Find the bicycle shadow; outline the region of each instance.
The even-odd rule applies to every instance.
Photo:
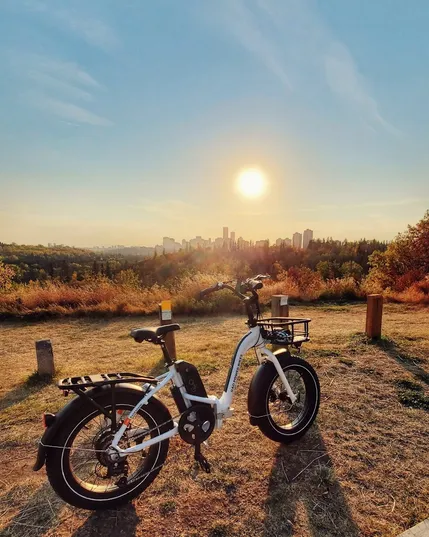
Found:
[[[136,513],[134,504],[130,503],[120,508],[113,510],[108,510],[92,513],[87,519],[70,537],[91,537],[95,536],[110,537],[116,537],[119,535],[125,535],[128,537],[132,537],[136,535],[136,531],[140,520]]]
[[[327,536],[332,537],[360,537],[360,531],[353,518],[340,484],[336,477],[332,462],[318,426],[314,425],[303,438],[290,446],[284,445],[279,447],[270,477],[263,537],[285,537],[296,535],[298,530],[302,528],[305,535],[309,534],[315,537]]]
[[[18,512],[0,532],[0,537],[42,537],[47,534],[55,534],[55,528],[64,525],[71,529],[69,517],[73,516],[74,525],[89,512],[69,507],[70,515],[62,513],[66,505],[56,494],[47,482],[40,486],[21,508]],[[107,510],[90,514],[83,524],[72,533],[70,537],[90,537],[94,536],[115,537],[122,535],[129,537],[134,537],[140,520],[133,504],[128,504],[123,507],[113,510]],[[6,493],[12,498],[16,494],[17,499],[23,494],[22,489]],[[1,497],[2,503],[5,499]]]

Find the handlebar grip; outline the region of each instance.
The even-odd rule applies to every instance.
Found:
[[[263,283],[255,278],[248,278],[250,279],[246,280],[245,285],[249,291],[255,291],[259,289],[263,288]]]
[[[205,296],[219,289],[219,285],[217,282],[216,284],[201,291],[200,291],[199,295],[199,299],[201,299]]]

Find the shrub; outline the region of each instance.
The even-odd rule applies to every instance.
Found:
[[[362,298],[364,294],[359,285],[353,277],[350,277],[341,279],[339,278],[328,280],[325,285],[325,289],[323,291],[320,295],[320,298],[326,300],[341,299],[350,300],[354,300]]]
[[[346,262],[341,265],[340,270],[341,275],[345,278],[352,278],[357,281],[361,281],[363,274],[363,269],[361,265],[356,262],[352,260]]]
[[[15,274],[15,273],[14,269],[10,266],[4,264],[0,259],[0,290],[5,290],[9,289],[12,283],[12,280]]]

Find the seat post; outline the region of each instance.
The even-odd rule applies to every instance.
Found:
[[[161,338],[160,343],[161,347],[165,361],[165,362],[167,366],[171,366],[173,363],[173,362],[171,358],[167,347],[164,340],[162,339]]]

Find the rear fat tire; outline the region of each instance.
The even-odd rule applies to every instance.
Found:
[[[46,468],[49,481],[54,490],[65,502],[80,508],[94,510],[111,509],[127,503],[140,494],[154,481],[166,459],[169,445],[169,438],[150,447],[148,455],[149,467],[145,470],[149,473],[141,480],[137,480],[121,489],[102,493],[92,492],[81,486],[72,473],[69,462],[70,450],[52,448],[48,450],[46,461]],[[101,413],[89,403],[85,403],[71,420],[67,421],[53,440],[53,445],[70,447],[75,437],[91,415],[96,416]],[[172,417],[166,407],[158,399],[152,398],[139,412],[147,421],[150,428],[162,426],[153,432],[154,436],[167,431],[171,428],[171,424],[164,424]],[[128,406],[130,411],[141,399],[141,394],[130,391],[117,396],[116,406],[123,408]],[[111,405],[111,396],[107,394],[97,399],[98,403],[105,408]]]
[[[270,361],[260,366],[263,368],[256,382],[252,382],[249,392],[249,412],[251,416],[251,422],[259,427],[262,433],[273,441],[288,444],[302,437],[311,426],[317,416],[320,400],[320,384],[316,373],[312,366],[304,360],[298,357],[289,354],[285,353],[276,355],[283,370],[283,371],[294,370],[300,373],[306,389],[306,406],[305,413],[297,424],[293,427],[289,429],[284,429],[278,426],[272,418],[270,414],[269,403],[269,397],[271,388],[276,379],[278,379],[278,374],[274,366]]]

